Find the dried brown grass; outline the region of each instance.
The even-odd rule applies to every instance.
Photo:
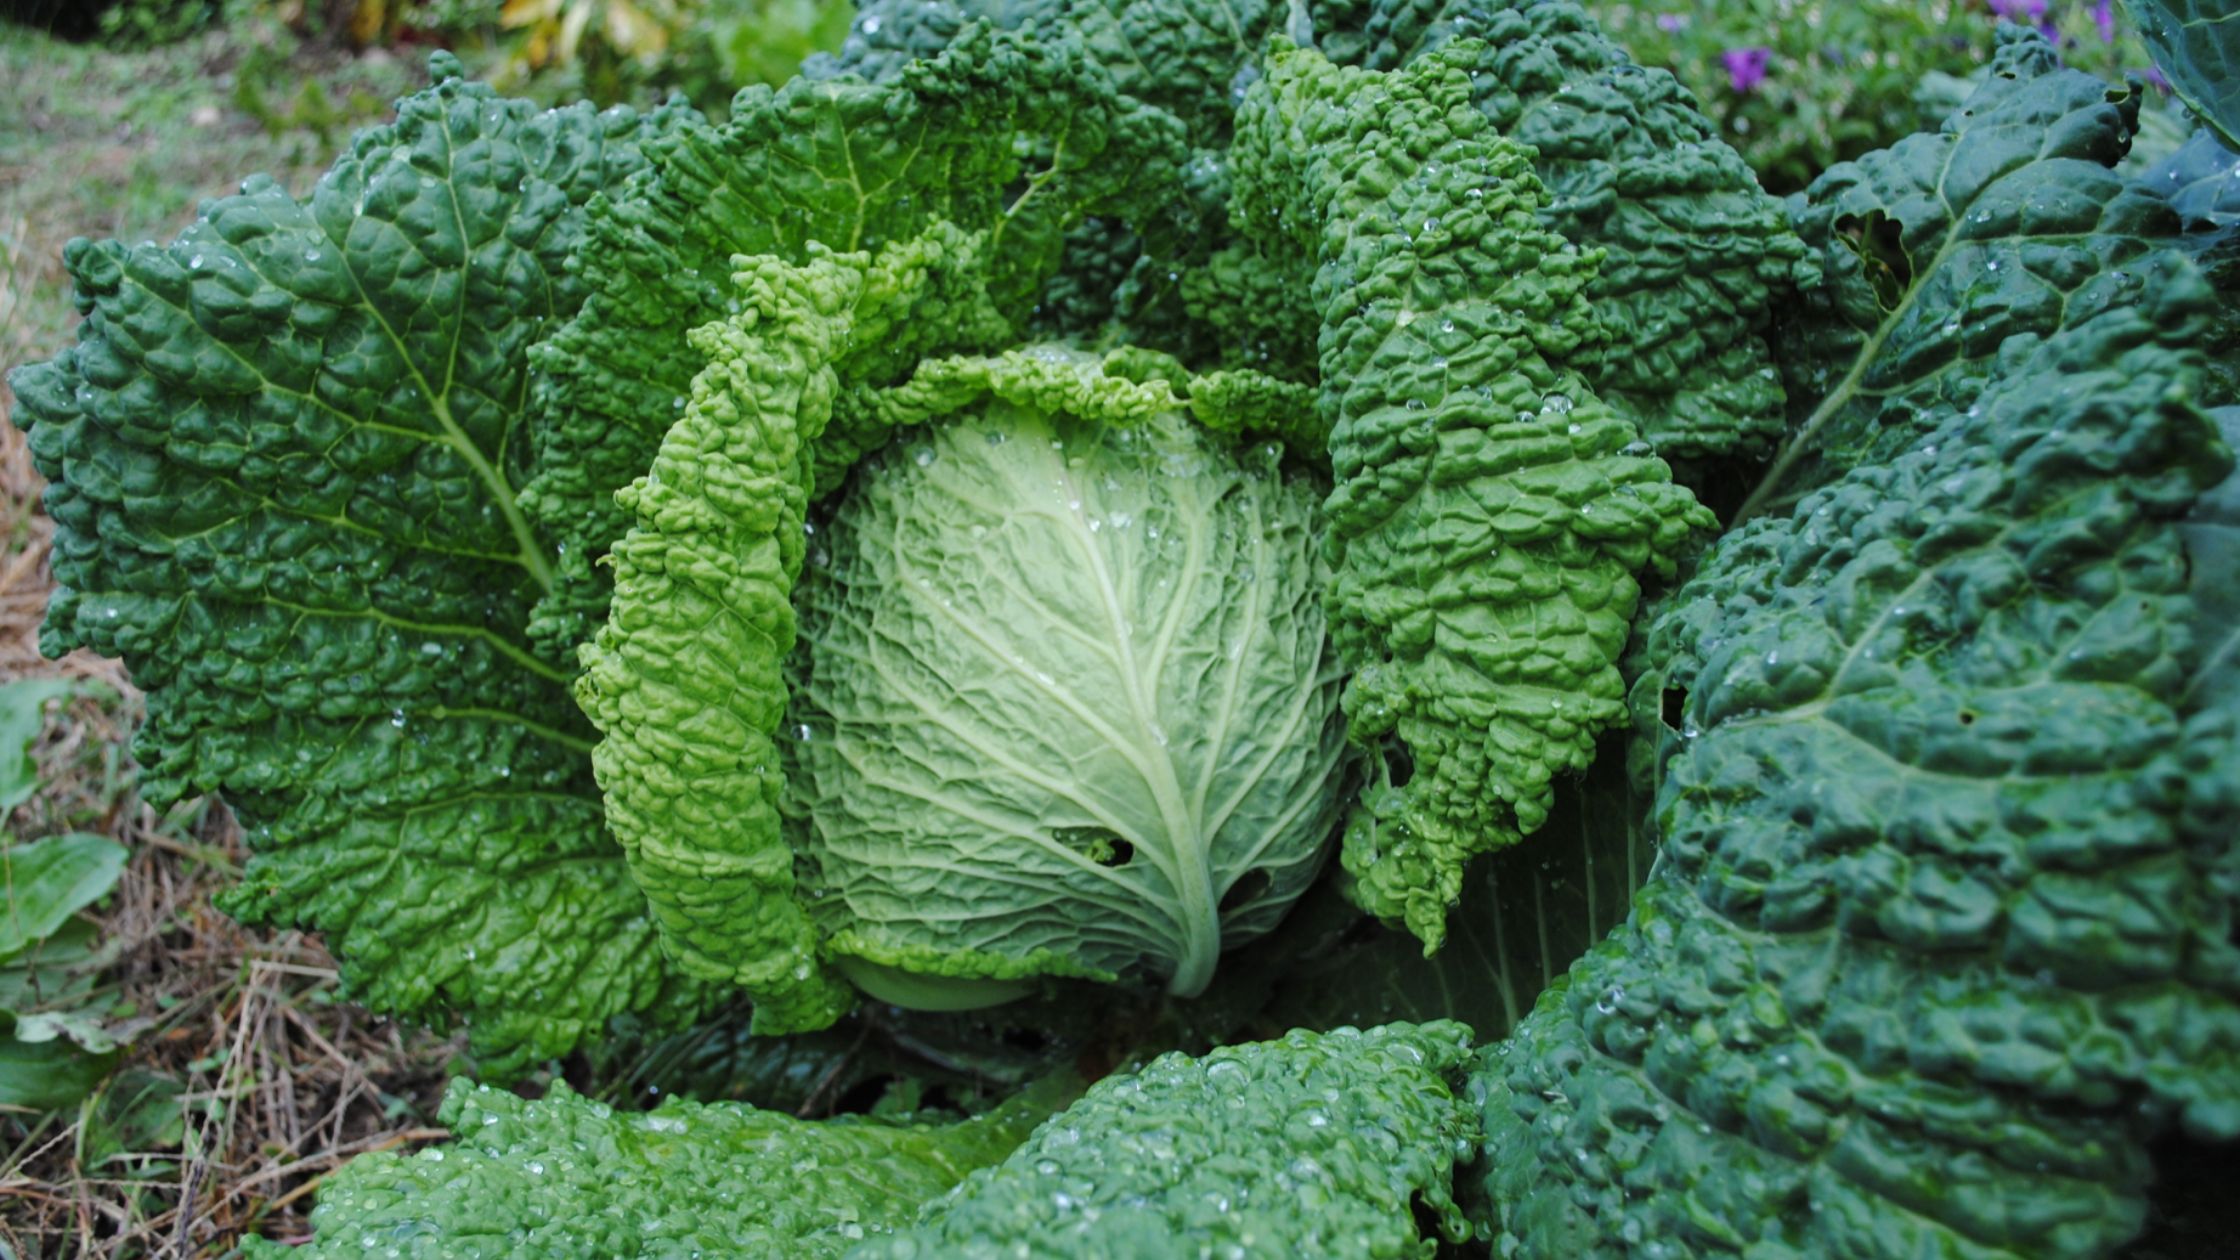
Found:
[[[21,433],[5,420],[10,398],[0,385],[0,682],[59,675],[104,684],[108,692],[72,700],[51,716],[38,748],[43,790],[9,819],[11,835],[30,837],[66,827],[112,835],[134,853],[116,892],[96,914],[111,956],[100,991],[135,1036],[113,1082],[161,1079],[177,1087],[178,1126],[158,1148],[99,1154],[86,1140],[109,1100],[99,1092],[75,1113],[0,1113],[0,1253],[27,1260],[55,1257],[177,1257],[226,1255],[245,1232],[295,1239],[309,1232],[305,1211],[320,1179],[355,1154],[442,1137],[427,1121],[457,1044],[429,1034],[400,1029],[341,998],[334,963],[316,941],[297,932],[260,933],[243,929],[211,907],[210,894],[236,876],[244,857],[239,830],[221,804],[195,799],[159,811],[139,798],[128,743],[142,706],[120,664],[80,651],[50,662],[37,653],[37,627],[53,584],[46,565],[53,525],[37,507],[41,487]]]

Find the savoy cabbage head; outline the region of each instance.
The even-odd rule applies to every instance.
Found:
[[[1095,362],[1043,348],[991,362],[929,364],[919,374],[990,392],[972,411],[906,434],[862,466],[857,483],[810,539],[802,597],[802,670],[791,708],[789,790],[803,830],[797,848],[811,914],[843,969],[865,991],[905,1005],[999,999],[1035,974],[1160,980],[1183,997],[1204,991],[1223,949],[1267,932],[1316,876],[1338,809],[1346,761],[1336,666],[1325,624],[1316,487],[1279,468],[1280,446],[1266,442],[1243,456],[1220,448],[1182,411],[1168,383],[1106,378]]]
[[[1574,3],[871,3],[844,53],[712,124],[688,112],[539,111],[458,79],[450,62],[301,201],[255,180],[168,246],[72,245],[85,320],[78,345],[14,377],[59,528],[47,644],[121,654],[150,698],[140,749],[154,792],[221,792],[254,847],[236,912],[326,930],[366,1001],[467,1025],[484,1074],[504,1078],[615,1036],[737,1031],[753,1100],[851,1115],[813,1122],[729,1101],[628,1115],[559,1092],[537,1103],[459,1088],[450,1151],[364,1161],[325,1192],[319,1249],[414,1254],[1295,1255],[2108,1256],[2142,1229],[2171,1144],[2240,1141],[2240,751],[2229,434],[2233,230],[2212,189],[2235,160],[2206,136],[2148,179],[2123,167],[2139,104],[2018,30],[1949,120],[1773,202],[1667,75],[1636,68]]]

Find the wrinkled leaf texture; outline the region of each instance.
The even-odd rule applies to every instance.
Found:
[[[2121,155],[2129,102],[2018,43],[1944,130],[1830,172],[1796,206],[1800,232],[1828,265],[1828,304],[1790,343],[1811,401],[1786,495],[1719,541],[1686,584],[1649,615],[1633,664],[1636,729],[1668,747],[1654,819],[1661,857],[1629,920],[1484,1059],[1483,1222],[1495,1245],[1555,1254],[2102,1256],[2139,1228],[2156,1135],[2240,1136],[2240,974],[2232,942],[2234,842],[2229,803],[2196,777],[2233,762],[2230,721],[2183,698],[2205,637],[2177,519],[2232,461],[2197,401],[2210,290],[2172,243],[2176,215],[2100,170]],[[1676,730],[1658,717],[1670,692],[1685,696]]]
[[[523,631],[553,581],[553,546],[514,505],[526,465],[527,344],[581,301],[583,287],[564,267],[588,198],[639,165],[639,141],[676,125],[675,115],[536,109],[453,77],[401,102],[396,123],[367,132],[302,201],[263,177],[216,201],[170,246],[74,241],[65,255],[86,318],[75,347],[11,377],[57,527],[53,564],[58,584],[41,643],[51,655],[81,646],[125,660],[149,707],[135,746],[151,801],[219,790],[241,818],[254,856],[229,905],[244,918],[325,931],[353,996],[385,1012],[466,1021],[485,1071],[502,1076],[571,1047],[623,1011],[673,1023],[701,1008],[705,995],[671,968],[611,838],[590,773],[592,734],[566,693],[567,674],[535,654]]]

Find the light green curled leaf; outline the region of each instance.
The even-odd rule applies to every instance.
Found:
[[[1044,42],[980,29],[938,58],[901,69],[888,82],[799,78],[776,92],[750,88],[720,127],[689,119],[648,144],[649,165],[592,202],[579,257],[588,299],[538,350],[534,475],[523,488],[522,509],[557,541],[556,585],[539,606],[529,637],[548,661],[565,668],[604,616],[612,584],[597,562],[633,523],[613,496],[647,470],[666,431],[681,418],[703,358],[685,333],[738,312],[741,296],[731,284],[736,256],[765,256],[804,265],[815,250],[870,252],[944,224],[988,238],[978,266],[1000,322],[995,325],[914,328],[909,345],[860,347],[859,375],[888,385],[906,375],[919,353],[985,351],[1015,341],[1041,285],[1059,265],[1065,232],[1087,213],[1137,214],[1180,162],[1181,128],[1164,114],[1115,94],[1108,74],[1067,41]]]
[[[852,1118],[813,1122],[737,1104],[669,1102],[650,1112],[620,1111],[580,1097],[562,1083],[536,1102],[461,1079],[452,1082],[439,1113],[455,1140],[408,1156],[386,1153],[361,1156],[321,1186],[308,1248],[249,1240],[252,1257],[358,1258],[394,1252],[411,1260],[605,1260],[634,1256],[839,1257],[855,1242],[905,1224],[920,1203],[937,1196],[970,1171],[1002,1159],[1071,1092],[1058,1082],[1039,1086],[984,1116],[949,1124],[887,1123]]]
[[[1334,488],[1324,511],[1336,574],[1329,605],[1340,660],[1354,671],[1344,697],[1352,739],[1371,750],[1367,784],[1340,851],[1362,907],[1405,925],[1435,949],[1470,857],[1506,846],[1545,822],[1556,776],[1585,766],[1598,732],[1621,720],[1623,684],[1616,669],[1644,570],[1668,572],[1685,540],[1712,521],[1625,418],[1597,399],[1576,364],[1590,361],[1607,334],[1584,297],[1601,256],[1577,250],[1536,221],[1543,194],[1524,149],[1498,136],[1472,101],[1477,45],[1461,40],[1389,75],[1335,66],[1309,50],[1277,50],[1241,112],[1235,158],[1238,201],[1256,222],[1281,223],[1294,268],[1314,274],[1313,309],[1324,312],[1320,408],[1330,426]]]
[[[1469,1109],[1455,1092],[1470,1057],[1470,1030],[1455,1022],[1290,1033],[1275,1041],[1217,1049],[1199,1058],[1167,1053],[1134,1072],[1107,1078],[1042,1127],[1001,1165],[971,1174],[953,1192],[926,1205],[917,1226],[851,1251],[849,1260],[1143,1260],[1180,1255],[1428,1257],[1470,1235],[1452,1192],[1455,1163],[1475,1137]]]
[[[740,314],[691,334],[707,366],[692,383],[692,398],[645,473],[616,497],[638,522],[613,549],[614,599],[608,621],[583,649],[577,699],[604,736],[594,757],[611,827],[663,931],[666,946],[692,974],[741,986],[754,998],[756,1030],[775,1033],[824,1028],[846,1011],[853,992],[826,967],[815,931],[795,895],[794,859],[779,818],[785,776],[773,738],[786,710],[784,667],[797,635],[792,593],[803,560],[807,506],[818,487],[817,447],[838,415],[839,431],[828,440],[855,452],[878,431],[878,420],[853,408],[849,388],[868,364],[957,329],[999,327],[980,288],[982,240],[946,226],[871,254],[817,252],[805,266],[767,256],[739,261]]]

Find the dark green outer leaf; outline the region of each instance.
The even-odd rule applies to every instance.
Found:
[[[1741,516],[1777,507],[1848,468],[1901,451],[1966,411],[2013,352],[2090,312],[2150,301],[2143,258],[2177,233],[2177,219],[2158,191],[2115,173],[2136,118],[2137,99],[2081,73],[2063,71],[2047,42],[2026,32],[2001,47],[1985,85],[1935,133],[1923,133],[1830,171],[1791,203],[1793,221],[1827,277],[1780,330],[1780,348],[1793,411],[1792,435]]]
[[[2229,0],[2125,0],[2125,5],[2178,94],[2221,135],[2227,147],[2240,149],[2240,9],[2233,8]]]
[[[2201,825],[2217,809],[2188,772],[2234,764],[2234,736],[2175,707],[2201,628],[2175,518],[2231,468],[2231,455],[2192,400],[2210,292],[2187,261],[2169,251],[2115,262],[2140,272],[2133,301],[2070,304],[2052,332],[2011,342],[1965,407],[1902,449],[1868,458],[1794,507],[1731,531],[1645,627],[1632,708],[1646,736],[1673,740],[1656,811],[1661,857],[1629,920],[1485,1060],[1487,1225],[1496,1248],[1566,1256],[1666,1253],[1887,1257],[2107,1255],[2139,1226],[2152,1138],[2176,1128],[2208,1140],[2240,1137],[2240,976],[2231,941],[2235,831]],[[1667,693],[1685,693],[1678,730],[1658,730]],[[2007,174],[2035,191],[2024,154]],[[2049,104],[2065,84],[2039,80]]]
[[[2199,498],[2180,528],[2188,554],[2192,594],[2200,619],[2195,651],[2179,701],[2190,710],[2231,709],[2240,714],[2240,476],[2230,476]],[[2228,446],[2240,449],[2240,406],[2222,408],[2213,414]]]
[[[1502,134],[1534,149],[1532,170],[1547,191],[1539,219],[1582,250],[1604,255],[1585,296],[1612,334],[1612,344],[1583,371],[1596,393],[1628,418],[1669,460],[1762,452],[1780,432],[1784,394],[1763,334],[1774,296],[1816,278],[1777,203],[1670,72],[1637,66],[1583,7],[1565,0],[1338,0],[1316,6],[1317,38],[1334,61],[1392,70],[1458,38],[1484,41],[1472,69],[1474,96]]]
[[[2212,334],[2202,348],[2209,357],[2210,378],[2203,391],[2204,404],[2219,407],[2240,404],[2240,155],[2225,147],[2207,130],[2196,130],[2184,144],[2138,177],[2141,185],[2165,198],[2186,229],[2181,244],[2221,294]]]
[[[397,124],[365,133],[302,203],[262,178],[217,201],[171,247],[76,241],[66,254],[87,317],[78,346],[13,378],[58,528],[45,650],[83,646],[125,659],[150,708],[136,748],[154,800],[218,789],[242,816],[255,856],[231,906],[246,917],[327,931],[354,994],[384,1011],[465,1017],[490,1073],[564,1050],[623,1010],[682,1016],[701,999],[671,972],[604,825],[588,767],[591,740],[557,670],[535,658],[522,636],[530,607],[551,582],[551,553],[513,503],[525,458],[526,346],[544,324],[573,311],[581,291],[562,266],[587,198],[634,167],[639,136],[675,122],[578,108],[546,113],[455,79],[400,102]]]
[[[2140,181],[2164,197],[2178,214],[2188,232],[2216,232],[2240,224],[2240,179],[2234,172],[2240,165],[2240,155],[2219,142],[2210,131],[2199,130],[2165,159],[2141,174]]]
[[[1193,335],[1250,367],[1312,376],[1315,329],[1295,316],[1305,304],[1304,277],[1288,276],[1254,245],[1267,221],[1227,218],[1225,161],[1234,106],[1263,70],[1256,63],[1268,35],[1286,32],[1340,63],[1392,71],[1459,37],[1485,40],[1474,92],[1498,130],[1534,148],[1533,171],[1551,193],[1539,210],[1544,225],[1607,257],[1588,294],[1619,343],[1587,372],[1590,382],[1670,458],[1693,458],[1764,448],[1781,429],[1782,395],[1761,327],[1773,293],[1812,278],[1775,202],[1670,74],[1638,67],[1577,4],[1539,0],[1327,0],[1311,5],[1299,30],[1284,6],[1249,0],[1124,5],[1110,0],[872,1],[860,11],[838,64],[879,76],[946,45],[973,18],[1012,28],[1031,21],[1078,38],[1124,92],[1171,112],[1186,124],[1196,153],[1187,177],[1202,185],[1193,208],[1146,237],[1150,254],[1120,305],[1153,298],[1151,321],[1133,311],[1131,335],[1152,344],[1178,334],[1157,295],[1178,286],[1190,316],[1212,327]]]
[[[805,68],[821,78],[850,72],[880,81],[896,77],[911,60],[936,56],[976,20],[1010,31],[1034,22],[1043,38],[1064,37],[1077,40],[1111,73],[1120,91],[1175,115],[1186,124],[1196,145],[1213,145],[1225,139],[1241,71],[1283,14],[1285,5],[1264,0],[1163,0],[1155,5],[1112,0],[862,0],[838,58]]]

